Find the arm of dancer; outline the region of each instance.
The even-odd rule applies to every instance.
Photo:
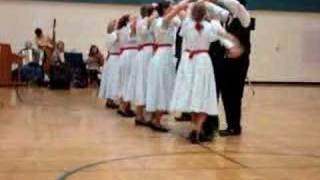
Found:
[[[218,40],[220,41],[222,45],[228,49],[228,57],[233,59],[237,58],[241,56],[243,52],[243,50],[238,39],[234,36],[226,31],[217,20],[212,20],[211,23],[213,28],[213,32],[217,35]]]
[[[170,12],[166,15],[165,15],[163,19],[166,24],[169,24],[173,18],[177,16],[180,12],[187,9],[189,5],[189,0],[184,0],[182,1],[178,4],[174,6]]]
[[[227,8],[235,17],[239,18],[240,22],[241,22],[242,26],[246,28],[249,27],[251,19],[250,14],[246,8],[239,2],[236,0],[210,0],[213,2],[221,5]]]
[[[148,34],[153,32],[153,27],[155,20],[157,17],[157,13],[154,11],[152,15],[146,19],[141,21],[138,25],[139,32],[144,35]]]
[[[208,1],[205,2],[205,3],[207,7],[208,11],[208,15],[210,19],[216,19],[223,23],[227,22],[229,15],[230,17],[230,12],[227,10],[223,8],[222,7]]]
[[[134,38],[136,36],[137,30],[137,17],[135,16],[131,16],[130,19],[130,38]]]

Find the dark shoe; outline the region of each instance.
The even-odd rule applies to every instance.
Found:
[[[215,139],[214,138],[213,136],[207,136],[202,133],[201,133],[199,137],[199,139],[201,143],[206,143],[211,142]]]
[[[151,124],[147,121],[139,119],[136,118],[135,121],[135,125],[138,126],[142,126],[149,127],[150,125]]]
[[[120,110],[118,110],[117,113],[123,117],[126,117],[126,113],[124,111]]]
[[[127,110],[126,113],[128,117],[135,117],[136,116],[135,112],[131,110]]]
[[[107,101],[105,107],[106,105],[106,108],[114,109],[118,109],[120,107],[112,101]]]
[[[221,130],[219,131],[219,135],[223,137],[230,136],[240,136],[241,134],[241,130],[225,129],[227,130]]]
[[[191,120],[191,115],[187,113],[183,113],[180,117],[177,117],[174,119],[178,122],[190,122]]]
[[[160,124],[154,123],[150,123],[150,126],[152,130],[159,132],[165,133],[169,132],[169,129]]]
[[[135,113],[134,115],[133,111],[126,111],[118,110],[117,113],[123,117],[128,118],[130,118],[135,117]]]
[[[198,137],[200,137],[197,131],[193,130],[190,134],[188,138],[192,144],[200,144],[201,142],[200,143],[200,138]]]
[[[187,118],[183,116],[179,117],[175,117],[175,120],[178,122],[189,122],[192,120],[189,118]]]

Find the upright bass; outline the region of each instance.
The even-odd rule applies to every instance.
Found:
[[[57,23],[56,19],[54,19],[53,24],[52,34],[52,38],[48,44],[44,46],[41,47],[43,50],[45,54],[43,65],[44,72],[47,74],[49,74],[50,70],[50,66],[53,53],[56,47],[56,21]]]

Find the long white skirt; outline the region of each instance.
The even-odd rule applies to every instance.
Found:
[[[205,113],[209,115],[218,115],[218,110],[215,79],[212,63],[210,58],[208,54],[204,53],[200,54],[194,56],[192,60],[189,59],[189,54],[185,52],[182,57],[179,67],[172,99],[170,109],[173,112],[190,112]]]
[[[169,110],[170,103],[172,96],[174,85],[176,71],[175,73],[175,65],[176,65],[175,61],[174,52],[172,48],[165,48],[159,48],[154,56],[151,60],[148,67],[147,88],[147,94],[146,109],[148,112],[161,111],[165,111]]]
[[[99,91],[99,97],[103,99],[107,99],[107,83],[109,75],[108,76],[109,70],[109,64],[108,66],[110,58],[109,59],[109,60],[106,60],[103,66],[102,70],[101,81]]]
[[[99,97],[104,99],[108,99],[117,100],[119,96],[120,78],[119,70],[120,66],[119,56],[111,55],[107,61],[105,63],[103,67],[103,71],[102,74],[100,87],[99,92]]]
[[[121,54],[120,59],[120,86],[119,97],[123,98],[126,101],[130,101],[133,89],[133,88],[129,83],[132,70],[132,65],[136,64],[133,62],[135,61],[138,50],[133,50],[129,49],[131,50],[126,50]]]
[[[148,66],[150,61],[153,56],[153,47],[147,46],[140,51],[137,57],[137,61],[136,72],[137,72],[135,92],[135,97],[134,101],[135,105],[142,106],[144,106],[146,103],[147,89],[147,80]]]
[[[120,80],[120,74],[119,76],[120,71],[120,67],[119,56],[110,56],[108,66],[109,66],[108,71],[109,71],[108,76],[107,84],[106,97],[113,100],[118,100],[119,96]],[[112,57],[114,58],[111,58]]]

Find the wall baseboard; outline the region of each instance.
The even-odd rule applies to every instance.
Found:
[[[267,85],[284,86],[320,86],[320,82],[288,82],[272,81],[251,81],[250,83],[253,85]],[[245,83],[248,84],[248,82]]]

